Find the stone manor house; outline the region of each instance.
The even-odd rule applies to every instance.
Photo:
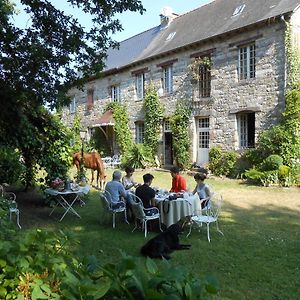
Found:
[[[71,105],[63,110],[62,119],[68,126],[72,126],[76,113],[81,119],[81,124],[91,134],[98,130],[111,145],[112,154],[119,152],[114,141],[114,120],[110,111],[103,113],[108,102],[116,101],[126,104],[130,119],[130,127],[136,143],[143,143],[144,125],[143,100],[147,86],[151,82],[156,86],[159,97],[165,108],[165,118],[161,128],[161,137],[158,155],[164,165],[173,164],[172,147],[172,134],[168,120],[174,111],[176,102],[182,99],[188,101],[192,108],[190,124],[191,161],[204,166],[208,161],[208,151],[213,146],[220,146],[224,149],[241,151],[254,146],[259,133],[277,123],[285,106],[284,96],[287,82],[285,43],[285,35],[287,28],[291,28],[292,40],[299,45],[300,41],[300,0],[216,0],[181,15],[174,13],[170,7],[162,8],[159,25],[125,40],[120,43],[119,49],[109,49],[105,70],[100,78],[91,78],[82,91],[76,88],[70,89]],[[200,63],[196,68],[198,75],[196,81],[191,74],[189,66],[198,58],[211,64]]]

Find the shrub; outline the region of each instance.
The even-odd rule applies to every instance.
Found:
[[[39,230],[20,233],[2,225],[3,222],[13,224],[7,219],[0,218],[1,225],[0,238],[1,243],[0,252],[1,259],[0,299],[115,299],[201,299],[217,292],[217,284],[214,278],[206,277],[202,279],[194,277],[193,273],[189,273],[182,267],[175,267],[167,261],[161,262],[159,269],[154,261],[130,256],[123,254],[120,262],[113,264],[100,265],[95,256],[80,257],[71,251],[74,242],[72,236],[61,231],[57,233]]]
[[[224,151],[219,147],[212,147],[209,153],[209,168],[214,175],[219,176],[221,175],[230,176],[234,174],[234,172],[239,155],[234,151]]]
[[[278,178],[281,185],[286,186],[291,186],[293,182],[293,180],[291,174],[291,168],[285,165],[281,165],[279,168],[278,173]]]
[[[246,170],[244,174],[245,176],[248,180],[248,182],[256,184],[261,184],[264,186],[268,186],[272,184],[277,184],[278,182],[278,171],[274,170],[270,171],[261,171],[254,168],[248,170]]]
[[[154,160],[153,160],[151,151],[148,147],[143,144],[134,144],[132,148],[128,151],[126,155],[122,160],[122,166],[128,165],[134,168],[146,168],[151,166],[154,164]]]
[[[283,158],[278,155],[271,155],[264,159],[263,161],[260,167],[260,168],[262,171],[266,171],[279,170],[279,168],[283,163]]]
[[[5,182],[9,184],[15,183],[18,181],[25,170],[24,167],[20,161],[20,155],[19,151],[15,150],[12,148],[5,146],[0,146],[0,183],[4,183]]]

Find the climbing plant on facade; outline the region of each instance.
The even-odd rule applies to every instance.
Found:
[[[189,128],[189,121],[191,113],[191,109],[187,105],[186,103],[181,101],[177,103],[176,108],[174,113],[170,119],[170,123],[172,131],[173,143],[173,151],[176,164],[181,168],[184,169],[188,168],[190,163],[190,151]]]
[[[292,29],[292,25],[290,23],[286,22],[285,41],[285,48],[287,64],[287,84],[288,88],[292,88],[299,82],[300,74],[300,48],[299,46],[293,37],[294,34]]]
[[[131,149],[133,145],[133,141],[131,132],[129,126],[129,118],[126,106],[120,103],[116,102],[111,102],[106,108],[106,110],[112,109],[113,115],[115,122],[114,130],[116,134],[116,141],[119,147],[120,153],[121,154],[125,154]]]
[[[158,146],[159,140],[160,129],[162,122],[164,114],[164,108],[160,102],[157,93],[156,89],[154,85],[150,85],[146,92],[144,103],[143,107],[145,112],[144,135],[144,143],[150,150],[153,156],[156,154]]]

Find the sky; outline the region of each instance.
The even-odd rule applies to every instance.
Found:
[[[124,40],[139,33],[159,25],[160,23],[160,19],[159,15],[162,8],[167,6],[172,8],[175,13],[180,14],[185,13],[189,11],[199,7],[212,1],[213,0],[167,0],[163,1],[157,0],[142,0],[142,3],[146,11],[142,16],[137,12],[126,12],[120,15],[115,15],[121,22],[122,26],[124,30],[113,35],[113,39],[119,42]],[[84,24],[89,28],[89,24],[87,18],[84,14],[77,11],[72,11],[66,0],[52,0],[51,2],[56,6],[61,9],[63,9],[66,13],[75,15],[79,19],[80,23]],[[22,7],[19,0],[13,0],[16,4],[18,9],[20,10],[20,14],[15,18],[15,22],[17,26],[24,28],[28,22],[28,16],[24,13],[22,13]]]

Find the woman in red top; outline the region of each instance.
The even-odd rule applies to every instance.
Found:
[[[170,191],[171,192],[179,193],[180,192],[186,191],[187,189],[186,181],[184,177],[180,175],[179,174],[179,168],[175,166],[171,168],[170,173],[171,171],[172,181],[172,187]]]

